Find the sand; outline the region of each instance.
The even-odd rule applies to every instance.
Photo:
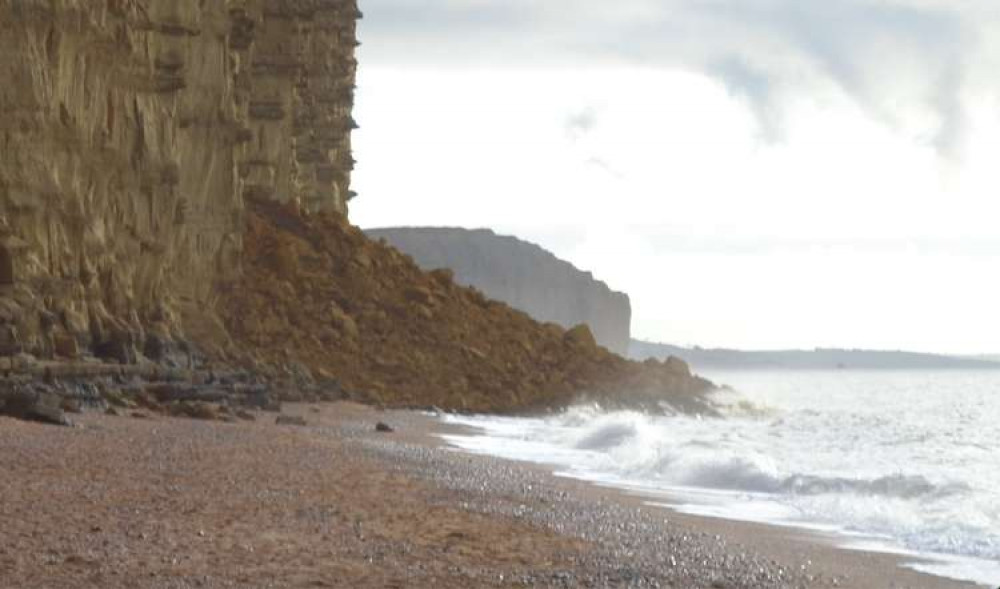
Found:
[[[353,404],[291,405],[285,412],[305,417],[307,427],[275,425],[275,414],[259,413],[254,423],[220,423],[171,418],[139,419],[92,414],[78,416],[76,428],[60,428],[0,418],[0,588],[375,587],[709,587],[716,588],[763,587],[970,587],[902,569],[892,556],[836,549],[821,537],[774,527],[679,515],[626,494],[554,476],[544,468],[459,453],[443,447],[433,434],[446,428],[430,417],[410,412],[380,412]],[[374,432],[377,420],[394,425],[395,433]]]

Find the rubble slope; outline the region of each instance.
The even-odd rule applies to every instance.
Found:
[[[250,206],[244,238],[244,270],[240,279],[229,285],[220,300],[222,317],[233,340],[227,348],[245,363],[259,366],[301,363],[320,378],[334,378],[356,397],[389,406],[428,406],[467,411],[518,411],[561,406],[581,398],[612,404],[658,408],[661,401],[688,410],[708,410],[699,394],[711,387],[707,381],[691,375],[686,364],[675,359],[634,363],[599,347],[585,325],[566,330],[555,324],[542,324],[503,303],[488,299],[476,289],[456,285],[450,270],[422,271],[411,258],[386,244],[371,240],[337,213],[306,214],[290,205],[261,201]]]
[[[412,257],[424,269],[448,268],[453,270],[458,283],[476,287],[492,298],[505,302],[541,321],[550,321],[568,328],[584,322],[590,327],[599,344],[623,356],[627,354],[630,335],[631,305],[627,294],[611,290],[608,285],[540,247],[512,236],[499,235],[488,229],[467,229],[451,227],[394,227],[366,230],[366,234],[375,239],[383,239]]]

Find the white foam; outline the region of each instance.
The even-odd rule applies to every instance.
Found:
[[[1000,560],[1000,445],[995,436],[1000,410],[992,391],[1000,390],[1000,373],[847,373],[760,374],[739,375],[745,382],[732,383],[748,397],[729,392],[719,396],[728,418],[704,419],[686,416],[653,417],[633,412],[602,413],[592,407],[581,407],[544,419],[449,417],[449,421],[481,428],[482,435],[447,437],[450,442],[466,450],[555,465],[571,476],[653,494],[665,492],[673,508],[697,514],[825,529],[935,561],[912,564],[918,570],[981,582],[1000,582],[992,561]]]

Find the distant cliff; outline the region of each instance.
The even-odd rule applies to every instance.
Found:
[[[489,230],[469,230],[457,228],[385,228],[365,231],[372,238],[381,238],[410,256],[424,269],[447,268],[454,270],[456,282],[478,288],[489,297],[505,302],[541,321],[553,322],[568,328],[583,322],[590,327],[598,343],[621,356],[627,353],[630,334],[631,307],[628,295],[610,289],[606,284],[538,246],[510,236],[500,236]]]
[[[982,358],[970,358],[911,352],[844,349],[749,351],[715,348],[686,347],[632,340],[629,355],[634,360],[642,361],[651,358],[662,360],[674,356],[688,362],[695,370],[718,369],[759,370],[813,370],[846,369],[881,370],[905,369],[1000,369],[1000,362]]]

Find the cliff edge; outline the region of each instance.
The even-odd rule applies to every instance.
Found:
[[[365,230],[373,239],[382,239],[411,256],[423,269],[448,268],[454,271],[456,282],[479,289],[486,295],[523,311],[540,321],[556,323],[567,328],[587,323],[599,344],[620,355],[627,356],[630,337],[631,305],[627,295],[610,289],[605,283],[595,279],[591,273],[580,270],[537,245],[509,236],[499,235],[488,229],[469,230],[459,228],[402,227]]]

